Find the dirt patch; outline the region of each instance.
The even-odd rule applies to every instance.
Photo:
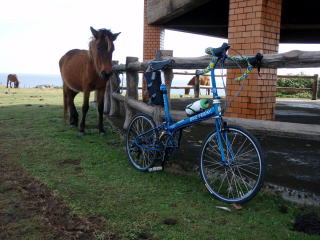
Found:
[[[56,194],[44,184],[27,173],[17,164],[11,160],[10,156],[3,154],[0,147],[0,167],[1,171],[0,178],[0,239],[21,239],[28,236],[33,230],[33,236],[36,235],[38,239],[96,239],[96,236],[105,236],[100,225],[95,221],[91,221],[85,218],[74,215],[61,197]],[[79,161],[67,161],[63,164],[71,164],[80,165]],[[24,222],[23,228],[18,224]],[[117,239],[108,237],[106,239]]]
[[[308,234],[320,235],[320,220],[319,216],[315,213],[310,213],[303,215],[296,218],[295,221],[293,228],[296,231],[304,232]]]

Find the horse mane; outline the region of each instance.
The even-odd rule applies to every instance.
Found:
[[[96,30],[99,32],[99,39],[108,36],[108,37],[111,41],[113,34],[110,29],[103,28],[101,29]],[[90,46],[90,44],[91,42],[96,40],[97,39],[93,36],[90,37],[89,48]]]
[[[94,41],[108,37],[108,53],[109,51],[110,53],[113,42],[113,34],[110,29],[109,29],[104,28],[97,30],[99,34],[98,35],[98,39],[96,39],[93,35],[90,39],[89,46],[89,58],[91,62],[93,58],[92,57],[90,49],[91,49],[91,45],[95,42]]]

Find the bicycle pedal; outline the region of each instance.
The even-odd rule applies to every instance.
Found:
[[[163,167],[161,166],[158,166],[154,167],[148,169],[149,172],[162,171],[163,169]]]

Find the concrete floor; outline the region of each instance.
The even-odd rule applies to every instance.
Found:
[[[300,100],[284,99],[279,99],[277,100],[276,109],[276,120],[279,121],[299,123],[314,124],[319,124],[320,126],[320,100]]]

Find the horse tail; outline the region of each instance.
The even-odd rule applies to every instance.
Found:
[[[67,99],[68,101],[67,96],[67,89],[66,89],[67,87],[64,82],[63,84],[63,96],[64,112],[64,121],[66,124],[67,120],[67,116],[68,108]]]

